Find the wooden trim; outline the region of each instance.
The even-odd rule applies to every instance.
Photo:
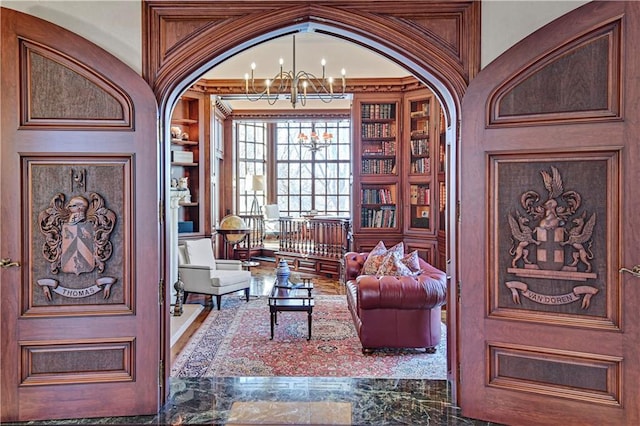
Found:
[[[253,41],[259,42],[271,37],[306,28],[322,33],[331,34],[368,47],[406,68],[409,73],[439,80],[460,101],[470,80],[480,70],[480,2],[466,0],[446,1],[318,1],[314,2],[290,0],[280,1],[220,1],[212,3],[149,0],[143,2],[143,28],[144,34],[143,75],[154,90],[159,101],[166,102],[170,93],[183,83],[184,79],[216,64],[218,58]],[[426,70],[430,75],[425,75],[420,69]]]

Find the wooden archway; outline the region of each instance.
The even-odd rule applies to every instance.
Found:
[[[467,87],[480,68],[480,3],[472,0],[440,1],[306,1],[286,0],[277,2],[269,1],[241,1],[189,2],[148,0],[143,3],[144,46],[143,59],[143,75],[155,93],[160,109],[160,118],[163,123],[178,96],[208,70],[235,54],[271,38],[302,30],[310,30],[338,37],[361,45],[395,62],[433,90],[443,105],[449,126],[447,137],[451,142],[449,152],[449,174],[456,183],[458,161],[455,144],[458,135],[461,101]],[[453,388],[452,394],[456,396],[457,373],[455,369],[457,329],[449,324],[448,337],[450,378]],[[452,243],[448,255],[454,269],[456,264],[456,229],[450,229],[447,237]],[[448,314],[456,318],[457,289],[452,288],[448,297]],[[457,199],[457,189],[454,183],[448,196],[449,202]],[[449,223],[455,223],[455,209],[449,209]],[[452,275],[455,283],[455,270]]]
[[[479,47],[480,5],[474,1],[435,2],[427,1],[377,1],[373,2],[299,1],[221,1],[213,3],[145,1],[143,11],[144,33],[143,75],[155,92],[162,112],[175,89],[191,84],[204,72],[232,55],[272,37],[305,28],[339,37],[363,45],[397,63],[425,82],[436,83],[435,91],[451,93],[456,110],[469,82],[479,71],[480,51]]]

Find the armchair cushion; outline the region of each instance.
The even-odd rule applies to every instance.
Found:
[[[216,263],[211,243],[211,241],[207,239],[200,239],[196,240],[188,240],[184,242],[186,252],[187,262],[192,265],[198,265],[207,266],[215,271],[216,267]]]

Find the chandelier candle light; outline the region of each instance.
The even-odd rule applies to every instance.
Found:
[[[309,136],[302,132],[298,135],[297,139],[300,144],[310,149],[310,151],[315,152],[319,151],[322,148],[327,147],[331,143],[333,139],[333,135],[325,131],[322,135],[322,137],[318,136],[317,132],[314,129]]]
[[[296,72],[296,61],[295,34],[293,37],[293,70],[285,72],[283,68],[284,61],[281,57],[279,61],[280,67],[280,71],[271,79],[266,79],[264,89],[259,88],[255,86],[254,72],[256,68],[256,63],[251,63],[251,74],[245,73],[245,93],[248,100],[255,101],[266,99],[269,105],[274,105],[281,95],[289,94],[292,107],[295,108],[299,100],[302,106],[306,105],[308,91],[310,95],[319,99],[326,103],[330,102],[334,99],[338,99],[344,97],[346,86],[345,78],[346,72],[344,68],[341,71],[341,84],[342,88],[339,93],[334,93],[334,81],[333,77],[325,77],[325,67],[326,63],[325,59],[321,59],[322,71],[322,77],[318,78],[313,74],[302,70]]]

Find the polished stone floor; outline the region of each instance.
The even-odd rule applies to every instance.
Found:
[[[170,398],[157,415],[130,417],[118,417],[41,421],[15,424],[43,425],[76,424],[142,425],[146,424],[175,425],[197,424],[218,425],[302,425],[306,424],[325,425],[347,424],[358,425],[492,425],[486,422],[462,417],[460,410],[451,403],[451,390],[446,380],[398,380],[394,379],[267,377],[219,377],[215,378],[170,378]],[[251,288],[251,295],[267,294],[273,281],[273,264],[264,264],[252,270],[253,280]],[[318,278],[314,280],[315,291],[321,294],[344,294],[344,288],[333,280]],[[191,303],[199,300],[207,306],[208,301],[194,296],[190,298]],[[184,342],[176,344],[178,352]],[[204,311],[212,309],[209,305]]]
[[[489,425],[490,423],[462,417],[459,409],[450,403],[450,390],[446,381],[333,378],[287,378],[283,377],[267,378],[237,378],[171,378],[169,401],[157,415],[130,417],[46,421],[19,423],[34,425],[91,425],[95,424],[130,425],[160,424],[165,425],[199,424],[218,425],[235,425],[244,424],[263,425],[292,424],[299,425],[310,424],[321,425],[342,424],[365,425]],[[336,407],[348,407],[350,417],[346,423],[328,403],[337,403]],[[325,402],[324,410],[316,411],[311,418],[305,414],[310,403]],[[234,420],[234,403],[244,402],[242,422]],[[253,406],[257,408],[247,417],[245,411]],[[293,404],[267,404],[285,402]]]

